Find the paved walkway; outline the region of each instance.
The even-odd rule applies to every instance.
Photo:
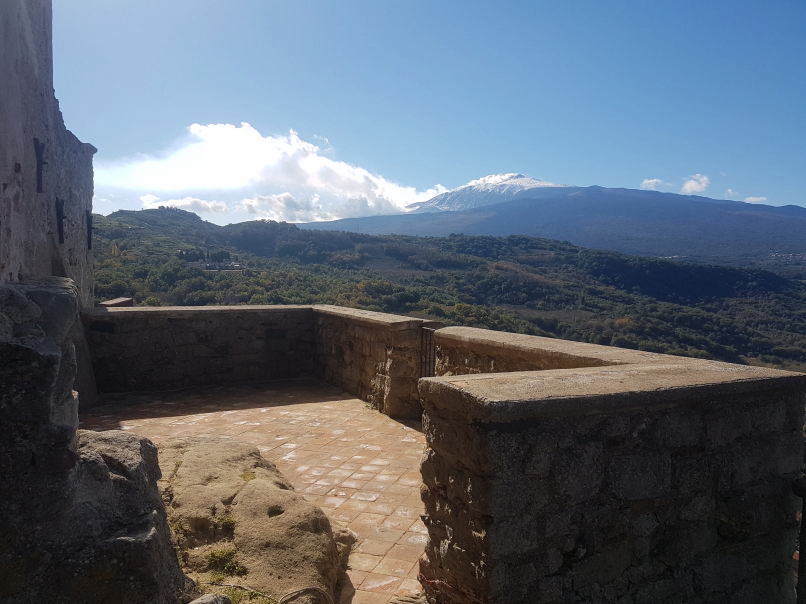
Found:
[[[311,380],[293,380],[254,386],[217,387],[145,394],[105,395],[105,404],[81,414],[81,428],[98,430],[117,429],[129,430],[158,442],[168,436],[209,434],[224,435],[257,445],[263,456],[274,463],[305,497],[319,505],[332,521],[349,527],[359,535],[359,541],[350,557],[349,582],[342,595],[341,604],[383,604],[397,596],[418,593],[417,560],[426,543],[426,530],[419,517],[423,510],[419,494],[419,464],[425,442],[419,422],[397,422],[377,412],[363,402],[332,386]]]

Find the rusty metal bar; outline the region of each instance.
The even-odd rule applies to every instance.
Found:
[[[435,373],[436,352],[434,342],[434,337],[435,329],[426,327],[421,327],[421,358],[420,377],[434,377]]]

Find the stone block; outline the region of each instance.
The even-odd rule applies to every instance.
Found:
[[[708,413],[705,417],[706,440],[713,446],[723,446],[731,444],[743,436],[750,434],[752,427],[750,420],[750,416],[745,412],[741,412],[726,414],[722,409]]]
[[[6,417],[12,417],[18,422],[46,423],[50,421],[52,388],[57,382],[62,355],[60,350],[54,346],[40,346],[40,350],[13,341],[0,343],[0,382],[3,386],[0,396],[0,412]]]
[[[716,508],[716,502],[713,494],[700,494],[692,497],[691,499],[683,501],[683,505],[678,518],[687,522],[709,522],[713,520]]]
[[[586,557],[572,565],[570,571],[573,577],[573,584],[575,589],[585,588],[595,584],[606,584],[621,576],[631,565],[633,553],[629,543],[623,543],[608,544],[607,550]]]
[[[647,452],[643,454],[629,455],[617,455],[609,461],[607,472],[608,487],[612,489],[618,498],[628,500],[650,499],[668,495],[671,485],[671,460],[669,456],[661,453]]]
[[[572,449],[564,450],[556,453],[552,458],[551,474],[556,488],[565,502],[569,505],[575,505],[590,498],[603,488],[605,479],[604,465],[605,461],[601,443],[597,442],[589,442]],[[640,476],[635,478],[640,481]]]
[[[540,548],[540,542],[539,537],[543,535],[542,522],[532,514],[525,514],[514,518],[498,517],[489,526],[487,530],[488,534],[488,555],[492,560],[517,554],[525,555]]]
[[[673,489],[682,495],[688,495],[706,490],[713,482],[715,477],[720,471],[720,458],[709,453],[707,449],[703,452],[699,450],[692,451],[689,456],[678,456],[672,457],[671,477]]]
[[[658,418],[654,428],[655,432],[654,439],[659,447],[672,449],[696,447],[701,444],[704,434],[704,423],[700,413],[683,413],[665,414]]]

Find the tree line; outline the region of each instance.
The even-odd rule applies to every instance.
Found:
[[[95,216],[95,297],[99,300],[125,296],[147,305],[330,304],[435,319],[449,325],[466,325],[665,353],[802,370],[806,369],[806,284],[790,279],[766,271],[697,265],[583,249],[567,243],[523,236],[499,237],[452,235],[445,237],[375,236],[340,232],[303,230],[286,223],[259,221],[219,227],[181,210],[165,209]],[[242,272],[209,272],[187,265],[190,259],[239,259]]]

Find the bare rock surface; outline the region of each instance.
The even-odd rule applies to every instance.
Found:
[[[210,583],[238,584],[279,599],[286,594],[299,591],[293,602],[315,604],[337,600],[337,594],[354,538],[343,529],[334,532],[328,519],[321,510],[298,494],[272,463],[263,458],[254,446],[222,437],[177,437],[159,442],[159,453],[163,476],[160,485],[183,567],[203,587]]]
[[[76,356],[71,334],[78,320],[78,293],[70,279],[52,278],[0,287],[0,604],[26,602],[78,603],[165,604],[190,600],[182,596],[187,582],[177,562],[157,484],[159,472],[155,447],[147,440],[122,432],[97,433],[78,430],[78,396],[72,387],[76,373]]]
[[[63,578],[62,585],[69,585],[70,593],[64,587],[60,595],[70,602],[173,603],[181,600],[187,582],[179,566],[156,483],[160,475],[156,448],[148,439],[120,431],[97,432],[80,430],[78,434],[78,459],[73,497],[61,523],[61,534],[65,536],[65,550],[56,562],[55,575]]]
[[[194,591],[194,586],[185,578],[178,564],[156,483],[159,476],[156,449],[147,439],[119,431],[95,432],[78,430],[75,465],[63,485],[65,490],[53,500],[30,499],[25,510],[19,510],[4,532],[11,538],[3,545],[2,586],[0,602],[42,602],[152,604],[171,604],[190,600],[184,594]],[[19,476],[19,487],[23,489],[36,488],[37,476]]]
[[[429,604],[424,594],[420,593],[415,595],[403,596],[398,597],[389,601],[389,604]]]
[[[192,601],[190,604],[232,604],[231,599],[227,596],[223,594],[206,594]]]

